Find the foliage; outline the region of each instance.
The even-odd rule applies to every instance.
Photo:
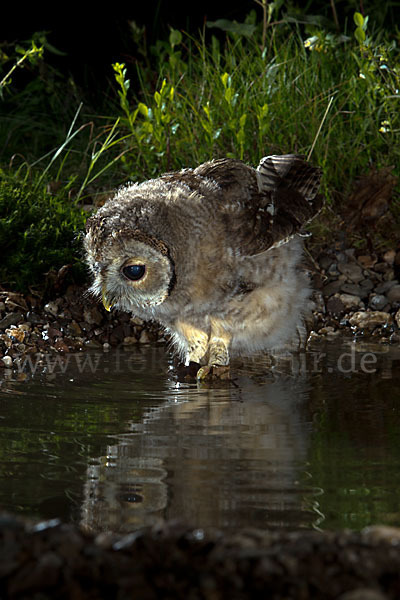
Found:
[[[43,282],[44,274],[51,269],[58,269],[67,264],[71,264],[75,275],[80,275],[82,271],[79,261],[79,236],[84,227],[86,216],[81,208],[66,198],[65,194],[53,195],[43,187],[34,193],[30,182],[0,172],[0,251],[2,258],[0,270],[0,281],[9,283],[16,289],[26,289],[30,286]]]
[[[302,153],[324,169],[323,189],[331,209],[340,213],[355,179],[372,166],[379,167],[400,164],[399,121],[400,63],[396,35],[386,30],[374,30],[372,19],[353,11],[351,22],[340,32],[337,13],[332,24],[327,15],[315,16],[283,9],[285,3],[256,0],[261,9],[261,21],[253,9],[242,24],[219,19],[197,36],[171,29],[166,40],[159,40],[148,49],[143,29],[131,23],[132,33],[140,59],[135,68],[119,61],[109,67],[115,86],[106,103],[91,110],[85,102],[85,96],[70,78],[66,79],[44,62],[45,37],[36,38],[3,60],[2,82],[3,98],[0,102],[0,159],[9,177],[1,196],[26,208],[28,204],[16,190],[23,190],[35,207],[38,198],[54,211],[61,210],[66,218],[70,209],[69,235],[74,236],[82,216],[77,220],[77,200],[94,201],[97,190],[109,190],[127,180],[140,180],[221,156],[236,157],[255,165],[262,155],[291,152]],[[15,75],[32,57],[39,75],[8,85],[11,70]],[[56,198],[49,198],[45,186],[52,181],[60,182],[60,189]],[[2,278],[18,279],[16,265],[3,267]],[[20,169],[15,168],[17,153],[28,174],[21,188]],[[28,238],[33,237],[28,218],[24,216],[16,229],[26,228]],[[39,273],[38,264],[19,279],[25,281]],[[46,241],[56,251],[57,235]],[[22,265],[29,258],[14,257]],[[399,219],[399,211],[393,210],[394,218]]]

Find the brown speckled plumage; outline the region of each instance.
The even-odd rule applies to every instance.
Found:
[[[306,276],[300,266],[302,251],[301,228],[315,216],[322,206],[318,193],[320,170],[311,166],[295,154],[262,158],[257,170],[235,159],[220,159],[205,163],[196,168],[166,174],[156,179],[124,187],[88,220],[85,244],[88,263],[94,275],[92,291],[102,297],[106,308],[113,306],[129,311],[142,318],[158,320],[170,333],[182,360],[212,365],[227,365],[231,354],[275,348],[294,337],[309,304],[309,288]],[[128,278],[137,273],[144,272],[136,281]]]

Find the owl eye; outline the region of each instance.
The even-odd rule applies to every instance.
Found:
[[[125,277],[132,281],[138,281],[144,276],[146,269],[145,265],[137,264],[135,265],[131,265],[125,266],[122,270],[123,273]]]

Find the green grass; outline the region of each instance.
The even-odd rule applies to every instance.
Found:
[[[75,279],[81,278],[83,273],[82,265],[79,259],[81,252],[79,239],[85,223],[86,216],[83,210],[63,194],[59,196],[49,192],[43,187],[35,191],[32,183],[0,173],[0,245],[2,258],[0,269],[0,281],[10,289],[23,290],[46,287],[46,275],[51,271],[56,271],[65,265],[70,265],[70,270]]]
[[[74,83],[49,69],[47,78],[32,76],[29,84],[22,90],[13,90],[13,84],[4,87],[0,110],[0,146],[4,149],[0,159],[9,181],[0,194],[17,205],[22,201],[9,182],[14,177],[17,189],[23,172],[26,198],[40,197],[47,215],[62,205],[65,226],[73,238],[83,219],[80,206],[84,203],[96,203],[96,196],[128,180],[143,180],[167,171],[195,165],[215,157],[228,156],[240,158],[255,166],[263,155],[292,152],[304,154],[324,169],[323,190],[331,211],[340,214],[356,178],[373,166],[399,165],[400,159],[399,131],[400,65],[398,48],[388,32],[368,35],[367,20],[359,16],[345,36],[312,26],[306,35],[296,24],[281,23],[266,28],[264,41],[262,23],[257,23],[253,13],[246,21],[247,30],[236,26],[223,37],[203,33],[195,37],[172,30],[168,40],[160,41],[151,49],[142,48],[143,66],[129,69],[123,64],[110,65],[110,76],[114,76],[114,88],[109,94],[107,103],[96,110],[88,107]],[[50,258],[60,250],[62,235],[47,240]],[[16,264],[2,268],[2,278],[18,280]],[[25,200],[18,229],[29,231],[29,224],[25,216],[30,200]],[[60,190],[55,198],[45,191],[47,184],[56,182]],[[4,241],[8,239],[7,228],[12,225],[0,215]],[[398,198],[396,194],[393,205],[393,218],[399,221]],[[42,267],[30,271],[36,281]],[[13,251],[17,257],[24,247],[15,245]]]

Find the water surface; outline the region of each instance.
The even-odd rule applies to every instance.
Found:
[[[399,494],[400,482],[400,348],[348,342],[328,342],[304,354],[236,361],[233,366],[234,382],[228,385],[200,385],[177,380],[165,347],[150,346],[106,353],[91,353],[61,357],[46,356],[41,364],[29,363],[19,375],[5,370],[0,389],[0,508],[13,513],[42,518],[60,517],[99,530],[127,531],[176,517],[196,527],[217,527],[229,531],[248,526],[276,528],[360,528],[375,522],[400,526]]]

